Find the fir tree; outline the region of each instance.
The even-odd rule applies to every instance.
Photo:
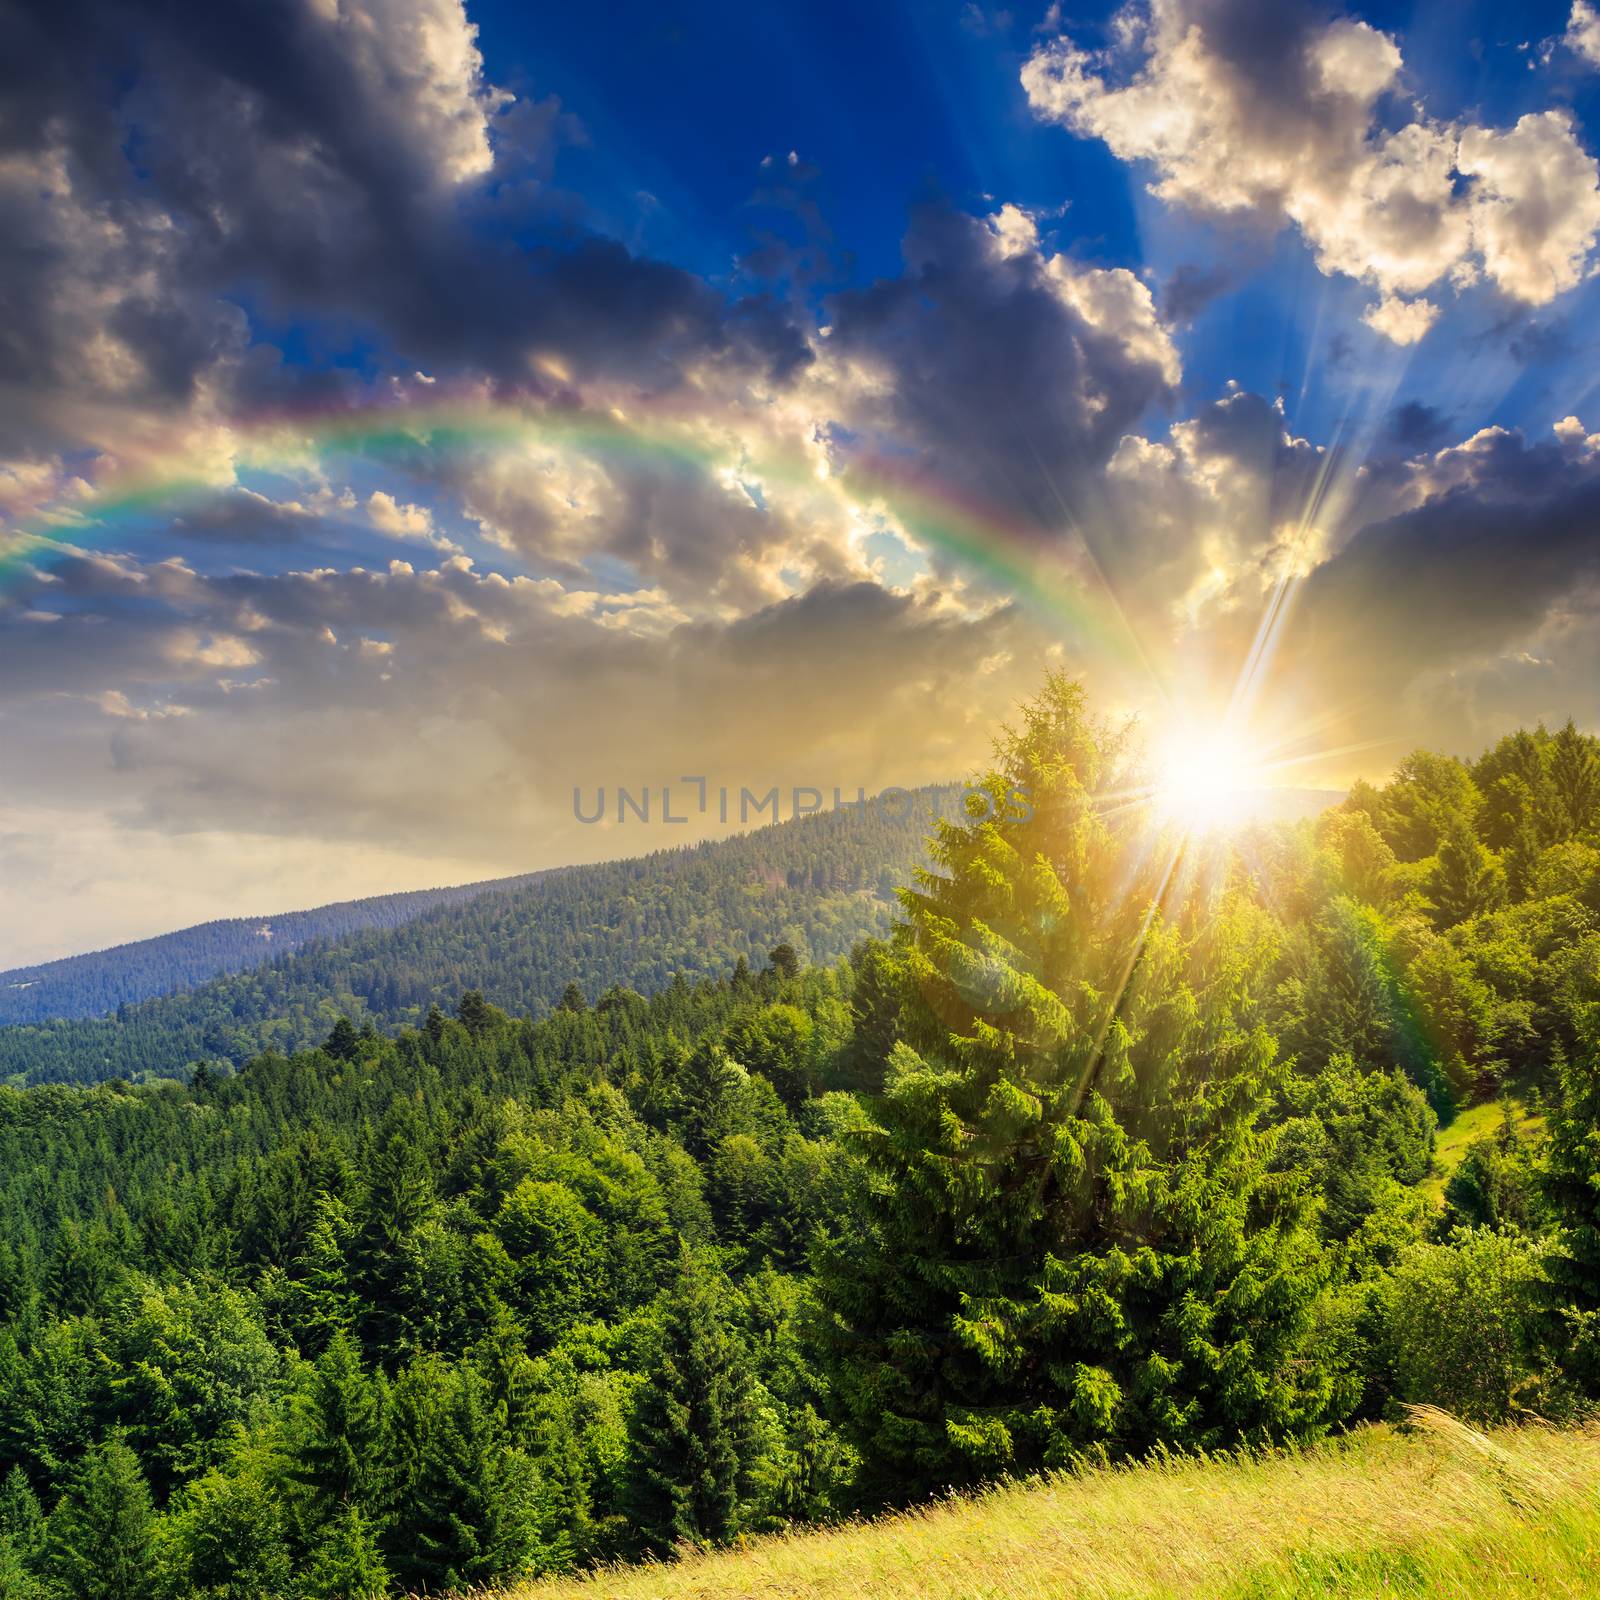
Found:
[[[1600,808],[1600,760],[1594,739],[1579,732],[1570,718],[1551,741],[1549,770],[1551,786],[1561,808],[1563,838],[1585,833],[1595,825]]]
[[[355,1027],[347,1017],[339,1017],[322,1047],[337,1060],[352,1062],[359,1058],[361,1038]]]
[[[401,1578],[428,1591],[457,1589],[522,1575],[532,1568],[537,1548],[537,1498],[528,1459],[509,1447],[479,1372],[468,1366],[452,1371],[435,1362],[423,1362],[406,1374],[408,1383],[423,1386],[419,1404],[410,1405],[409,1472],[404,1519],[389,1531],[390,1564]]]
[[[43,1588],[39,1570],[46,1551],[46,1522],[38,1500],[21,1468],[13,1466],[0,1487],[0,1600],[42,1600]]]
[[[663,1555],[682,1544],[703,1545],[723,1542],[739,1530],[741,1488],[753,1445],[752,1401],[743,1361],[719,1300],[717,1279],[686,1244],[680,1247],[675,1279],[664,1305],[658,1343],[630,1420],[625,1509],[641,1549]]]
[[[1064,1463],[1095,1448],[1136,1452],[1161,1440],[1201,1448],[1315,1431],[1330,1405],[1332,1381],[1303,1350],[1323,1267],[1292,1190],[1266,1172],[1256,1121],[1273,1088],[1275,1045],[1260,1021],[1276,952],[1271,923],[1195,872],[1165,871],[1141,817],[1100,805],[1100,790],[1126,790],[1117,741],[1087,719],[1078,686],[1057,677],[1001,750],[1002,766],[988,784],[993,819],[943,824],[919,890],[905,895],[908,1002],[874,1132],[863,1141],[869,1172],[855,1222],[824,1255],[821,1295],[836,1392],[862,1448],[870,1487],[894,1500],[949,1484]],[[1020,820],[1011,796],[1026,792],[1034,814]]]
[[[74,1475],[67,1492],[49,1519],[49,1550],[54,1571],[70,1600],[146,1600],[150,1592],[155,1520],[151,1495],[135,1454],[120,1439],[112,1438],[86,1455]]]
[[[902,972],[890,947],[879,941],[869,941],[857,949],[852,960],[854,979],[850,1000],[851,1032],[844,1056],[849,1086],[875,1093],[882,1087],[883,1075],[897,1037],[900,1013]]]
[[[1600,1052],[1587,1040],[1571,1062],[1558,1047],[1552,1065],[1560,1086],[1559,1102],[1551,1114],[1544,1177],[1545,1194],[1560,1225],[1557,1243],[1546,1263],[1552,1344],[1565,1355],[1565,1367],[1590,1395],[1600,1395]]]
[[[458,1017],[462,1024],[474,1038],[481,1036],[492,1024],[496,1016],[495,1009],[487,1003],[481,990],[474,989],[464,993],[458,1004]]]
[[[749,1078],[742,1068],[730,1059],[722,1045],[713,1039],[704,1039],[678,1070],[676,1088],[676,1120],[684,1147],[698,1159],[704,1159],[728,1133],[737,1131],[740,1105]]]
[[[447,1020],[444,1013],[436,1002],[430,1005],[421,1030],[430,1043],[437,1047],[442,1040],[447,1026]]]
[[[313,1545],[302,1582],[308,1600],[382,1600],[392,1586],[389,1571],[383,1560],[375,1533],[359,1510],[349,1505],[324,1527]]]
[[[319,1528],[334,1522],[349,1508],[356,1508],[373,1522],[380,1516],[386,1496],[384,1461],[386,1422],[386,1391],[381,1376],[369,1376],[363,1369],[357,1347],[345,1332],[339,1331],[316,1360],[308,1386],[298,1402],[289,1478],[300,1485],[309,1523]]]
[[[1496,907],[1504,897],[1504,875],[1499,861],[1479,840],[1469,821],[1458,816],[1449,821],[1437,853],[1437,865],[1429,881],[1428,891],[1438,926],[1448,928]]]
[[[44,1552],[46,1523],[39,1501],[21,1467],[13,1466],[0,1486],[0,1537],[8,1541],[24,1560],[31,1563]]]
[[[281,1502],[267,1485],[254,1476],[234,1477],[214,1470],[188,1484],[174,1500],[161,1530],[165,1560],[180,1592],[213,1600],[277,1600],[290,1594],[291,1562],[284,1534]]]

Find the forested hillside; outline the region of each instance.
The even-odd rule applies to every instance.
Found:
[[[678,975],[724,974],[741,958],[757,963],[772,945],[787,941],[809,959],[831,962],[862,937],[887,931],[896,888],[922,860],[935,806],[953,807],[957,791],[925,790],[906,803],[831,810],[696,847],[513,880],[436,907],[399,925],[318,943],[180,994],[123,1007],[115,1017],[0,1029],[0,1078],[20,1082],[88,1082],[178,1072],[200,1059],[241,1062],[268,1045],[289,1051],[319,1041],[339,1015],[384,1026],[419,1021],[431,1003],[449,1004],[473,987],[513,1014],[544,1014],[572,981],[592,996],[618,982],[651,993]]]
[[[455,1591],[878,1509],[1011,1476],[1150,1454],[1306,1442],[1419,1401],[1489,1424],[1531,1410],[1561,1418],[1600,1394],[1600,750],[1574,729],[1513,735],[1473,765],[1423,754],[1321,818],[1208,845],[1181,838],[1126,803],[1128,751],[1056,680],[1001,749],[991,791],[1004,819],[943,826],[891,937],[827,962],[782,942],[752,962],[724,944],[720,974],[665,982],[654,996],[573,986],[539,1019],[511,1018],[473,989],[391,1037],[340,1016],[315,1048],[162,1081],[0,1090],[0,1593],[28,1600],[211,1596],[330,1600]],[[673,951],[736,937],[713,889],[684,907],[642,863],[630,881]],[[1541,1109],[1473,1141],[1440,1196],[1426,1188],[1437,1124],[1502,1094]],[[559,977],[555,936],[523,946]],[[567,973],[592,972],[596,945],[578,940]]]
[[[314,942],[335,940],[360,931],[391,929],[429,910],[466,901],[492,889],[506,889],[529,883],[536,873],[466,885],[363,898],[304,911],[219,920],[100,951],[0,972],[0,1025],[100,1016],[147,999],[187,990],[215,976],[245,970]]]

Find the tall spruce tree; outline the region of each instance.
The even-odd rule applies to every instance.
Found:
[[[405,1516],[388,1527],[385,1552],[391,1569],[400,1580],[428,1593],[466,1588],[525,1575],[536,1565],[540,1527],[537,1475],[526,1455],[510,1446],[481,1374],[469,1365],[451,1368],[431,1356],[415,1363],[396,1384],[395,1422]]]
[[[13,1466],[0,1487],[0,1600],[43,1600],[44,1586],[40,1571],[46,1548],[46,1522],[38,1500],[21,1468]]]
[[[623,1501],[641,1550],[663,1555],[684,1544],[703,1546],[723,1542],[738,1531],[741,1494],[754,1447],[752,1396],[745,1366],[721,1301],[723,1290],[717,1274],[686,1245],[680,1247],[674,1282],[664,1304],[658,1344],[630,1419],[628,1474]]]
[[[70,1600],[146,1600],[150,1593],[155,1517],[150,1492],[134,1451],[114,1437],[84,1456],[65,1495],[49,1518],[49,1550],[56,1577]]]
[[[348,1507],[361,1511],[369,1526],[380,1521],[388,1494],[385,1449],[387,1391],[382,1376],[365,1373],[358,1349],[346,1333],[337,1333],[314,1364],[308,1385],[297,1401],[289,1478],[300,1486],[304,1520],[314,1530],[339,1519]]]
[[[1260,1019],[1276,952],[1274,926],[1123,803],[1122,742],[1088,719],[1079,685],[1056,676],[1000,748],[984,817],[942,825],[918,890],[904,894],[903,1013],[875,1129],[861,1141],[868,1171],[856,1226],[825,1251],[821,1263],[822,1332],[838,1395],[862,1451],[869,1490],[891,1499],[1066,1461],[1085,1451],[1138,1451],[1158,1441],[1204,1447],[1312,1433],[1328,1412],[1335,1385],[1304,1348],[1323,1268],[1294,1182],[1268,1175],[1256,1123],[1275,1080],[1275,1043]]]
[[[1505,894],[1504,872],[1498,859],[1479,840],[1470,820],[1457,815],[1449,821],[1438,851],[1436,867],[1429,880],[1428,891],[1437,925],[1444,929],[1499,906]]]
[[[360,1511],[351,1506],[327,1525],[313,1546],[301,1581],[307,1600],[380,1600],[390,1591],[390,1576],[380,1552],[376,1535]]]
[[[1600,1395],[1600,1053],[1593,1040],[1586,1040],[1570,1062],[1558,1049],[1553,1065],[1560,1085],[1560,1098],[1550,1117],[1550,1136],[1543,1177],[1546,1196],[1561,1229],[1546,1264],[1552,1343],[1568,1371],[1590,1395]]]
[[[1600,756],[1595,738],[1579,732],[1570,718],[1551,740],[1549,769],[1551,786],[1559,803],[1563,825],[1561,838],[1584,833],[1594,827],[1600,812]]]

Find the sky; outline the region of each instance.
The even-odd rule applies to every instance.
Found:
[[[1106,717],[1137,716],[1154,741],[1225,727],[1283,784],[1316,787],[1381,776],[1417,745],[1471,756],[1518,722],[1600,724],[1600,408],[1594,335],[1600,234],[1600,14],[1588,2],[1340,7],[1289,0],[1151,0],[1120,7],[962,3],[538,6],[446,0],[291,0],[240,8],[179,0],[0,0],[0,798],[0,967],[45,959],[209,919],[628,854],[718,831],[716,788],[867,792],[977,773],[999,726],[1053,669],[1080,675]],[[655,794],[651,823],[614,818],[618,787]]]

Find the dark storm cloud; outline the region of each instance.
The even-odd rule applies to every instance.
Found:
[[[1293,670],[1297,668],[1373,692],[1402,689],[1420,673],[1442,674],[1523,647],[1557,608],[1593,612],[1600,575],[1600,463],[1585,450],[1576,452],[1497,430],[1433,457],[1421,469],[1427,496],[1421,505],[1363,528],[1306,581],[1295,626]]]
[[[1451,419],[1438,408],[1423,401],[1411,399],[1396,407],[1389,417],[1386,432],[1392,443],[1409,454],[1438,447],[1449,436]]]
[[[999,238],[994,226],[938,203],[917,208],[904,244],[906,270],[900,277],[837,296],[832,303],[832,354],[886,373],[889,381],[861,418],[903,446],[914,447],[941,477],[958,481],[1043,530],[1058,530],[1084,510],[1085,474],[1104,464],[1119,440],[1151,403],[1168,397],[1177,378],[1176,362],[1146,288],[1130,274],[1084,268],[1041,252],[1036,243]]]
[[[245,362],[252,317],[342,319],[377,330],[411,362],[528,378],[530,353],[555,352],[573,366],[671,384],[682,362],[712,353],[781,377],[805,362],[806,348],[773,300],[754,296],[731,307],[701,279],[589,231],[576,201],[551,189],[547,165],[565,120],[551,107],[518,105],[483,81],[472,32],[456,0],[424,0],[417,6],[219,5],[188,0],[68,0],[0,11],[0,138],[9,221],[0,244],[0,385],[146,402],[182,402],[223,361],[243,401],[298,380],[273,362]],[[13,401],[13,438],[37,445]]]

